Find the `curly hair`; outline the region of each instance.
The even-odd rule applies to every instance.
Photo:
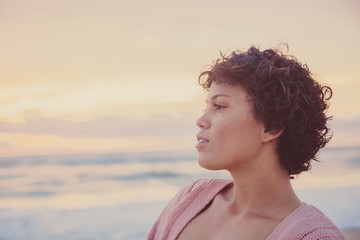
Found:
[[[300,62],[293,56],[285,54],[278,49],[268,49],[261,52],[258,47],[252,46],[246,52],[236,51],[227,56],[223,55],[210,66],[210,70],[204,71],[200,74],[198,81],[205,90],[209,90],[212,83],[240,84],[246,90],[253,105],[253,115],[264,124],[266,131],[273,132],[283,131],[278,139],[277,150],[281,164],[287,171],[290,177],[311,169],[311,160],[317,161],[317,152],[329,142],[332,136],[326,121],[332,118],[325,115],[329,106],[328,101],[332,96],[332,89],[328,86],[322,86],[314,80],[308,66]]]

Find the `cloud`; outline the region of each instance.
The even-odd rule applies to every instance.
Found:
[[[28,119],[25,123],[17,124],[9,123],[0,121],[0,132],[5,133],[19,133],[33,135],[53,135],[63,137],[97,137],[101,138],[124,137],[129,136],[133,137],[166,136],[175,136],[194,135],[196,131],[195,120],[190,117],[183,117],[177,118],[166,115],[158,115],[148,119],[137,119],[129,117],[112,116],[96,118],[88,121],[78,122],[45,118],[34,118]]]
[[[28,119],[23,123],[17,124],[0,121],[0,133],[13,134],[17,133],[31,135],[49,135],[67,138],[102,138],[135,137],[139,138],[144,137],[166,137],[170,138],[194,136],[198,130],[195,124],[196,116],[190,116],[175,117],[167,115],[157,115],[150,118],[144,119],[139,119],[132,117],[114,116],[100,117],[85,121],[78,122],[66,120],[61,120],[41,117],[35,117]],[[356,146],[360,144],[360,116],[352,118],[334,118],[330,123],[334,136],[331,142],[332,145],[340,146],[351,145]],[[10,143],[2,142],[0,145],[5,147]]]

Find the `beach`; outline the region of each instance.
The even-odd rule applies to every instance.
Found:
[[[53,239],[144,239],[151,226],[167,203],[180,187],[195,178],[210,177],[229,179],[229,175],[225,172],[206,171],[197,165],[195,152],[144,152],[142,153],[120,153],[77,155],[32,156],[0,158],[0,240]],[[315,162],[312,171],[302,174],[292,181],[296,193],[305,203],[314,205],[322,211],[345,233],[346,239],[359,239],[360,219],[360,209],[358,205],[360,201],[360,148],[329,148],[321,152],[319,156],[320,162]]]

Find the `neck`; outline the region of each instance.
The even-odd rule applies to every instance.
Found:
[[[229,201],[229,210],[235,214],[248,215],[273,216],[275,212],[280,215],[284,215],[286,216],[302,204],[295,194],[291,185],[289,176],[286,170],[281,166],[276,154],[271,157],[268,153],[266,159],[259,159],[256,164],[253,164],[254,167],[249,169],[235,168],[240,170],[233,171],[229,170],[234,182],[234,186],[231,191],[228,192],[226,197]]]

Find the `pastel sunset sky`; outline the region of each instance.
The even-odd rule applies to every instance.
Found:
[[[331,125],[335,134],[330,146],[360,146],[360,2],[356,0],[255,1],[225,0],[221,1],[123,0],[94,1],[90,0],[62,1],[40,0],[0,0],[0,156],[39,154],[172,150],[194,150],[196,129],[195,122],[204,107],[205,92],[197,85],[197,77],[201,70],[219,56],[220,51],[246,50],[252,43],[262,49],[277,46],[281,41],[289,44],[289,53],[294,55],[302,62],[307,63],[319,82],[330,85],[334,92],[330,112],[334,117]]]

